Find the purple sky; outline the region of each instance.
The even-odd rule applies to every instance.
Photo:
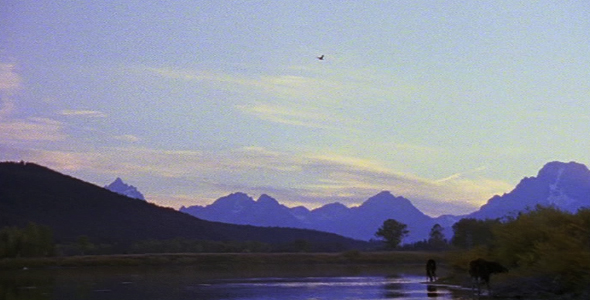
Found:
[[[590,4],[584,1],[252,1],[173,1],[168,3],[139,1],[54,1],[0,0],[0,160],[23,160],[35,162],[103,187],[119,176],[140,189],[149,201],[172,207],[208,203],[231,192],[243,191],[255,197],[265,192],[288,205],[315,207],[336,201],[355,206],[383,189],[407,198],[428,215],[471,212],[494,195],[510,191],[524,176],[534,176],[545,163],[555,160],[589,163],[590,135]],[[325,61],[315,59],[324,53]]]

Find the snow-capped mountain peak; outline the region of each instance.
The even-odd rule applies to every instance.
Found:
[[[112,183],[104,187],[107,189],[111,191],[128,197],[146,201],[142,193],[135,187],[131,185],[126,184],[121,178],[117,177]]]
[[[566,163],[562,162],[549,162],[538,173],[536,177],[525,177],[512,191],[501,196],[495,196],[492,198],[476,212],[470,214],[471,217],[482,218],[497,218],[509,215],[513,216],[520,211],[530,209],[534,209],[536,205],[551,206],[570,212],[574,212],[583,207],[590,207],[590,171],[585,165],[573,162]]]

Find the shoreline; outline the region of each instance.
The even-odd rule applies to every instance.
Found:
[[[390,252],[370,252],[349,251],[338,253],[165,253],[143,254],[95,255],[71,256],[61,257],[25,258],[0,259],[0,270],[31,268],[79,267],[104,266],[135,266],[196,265],[214,266],[219,265],[289,265],[299,264],[308,265],[321,264],[364,265],[413,265],[422,267],[430,257],[441,263],[447,263],[444,252],[394,251]]]

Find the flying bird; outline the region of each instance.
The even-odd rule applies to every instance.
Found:
[[[320,55],[322,56],[316,57],[320,60],[324,60],[324,55]]]

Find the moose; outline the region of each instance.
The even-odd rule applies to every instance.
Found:
[[[489,293],[490,291],[490,275],[495,273],[499,273],[508,272],[508,269],[501,265],[500,263],[492,261],[487,261],[481,258],[477,258],[479,259],[474,260],[469,263],[469,274],[476,285],[477,285],[478,295],[482,294],[480,285],[482,282],[486,284]]]
[[[436,280],[436,264],[435,260],[431,259],[429,259],[426,264],[426,274],[428,281],[432,282]]]

